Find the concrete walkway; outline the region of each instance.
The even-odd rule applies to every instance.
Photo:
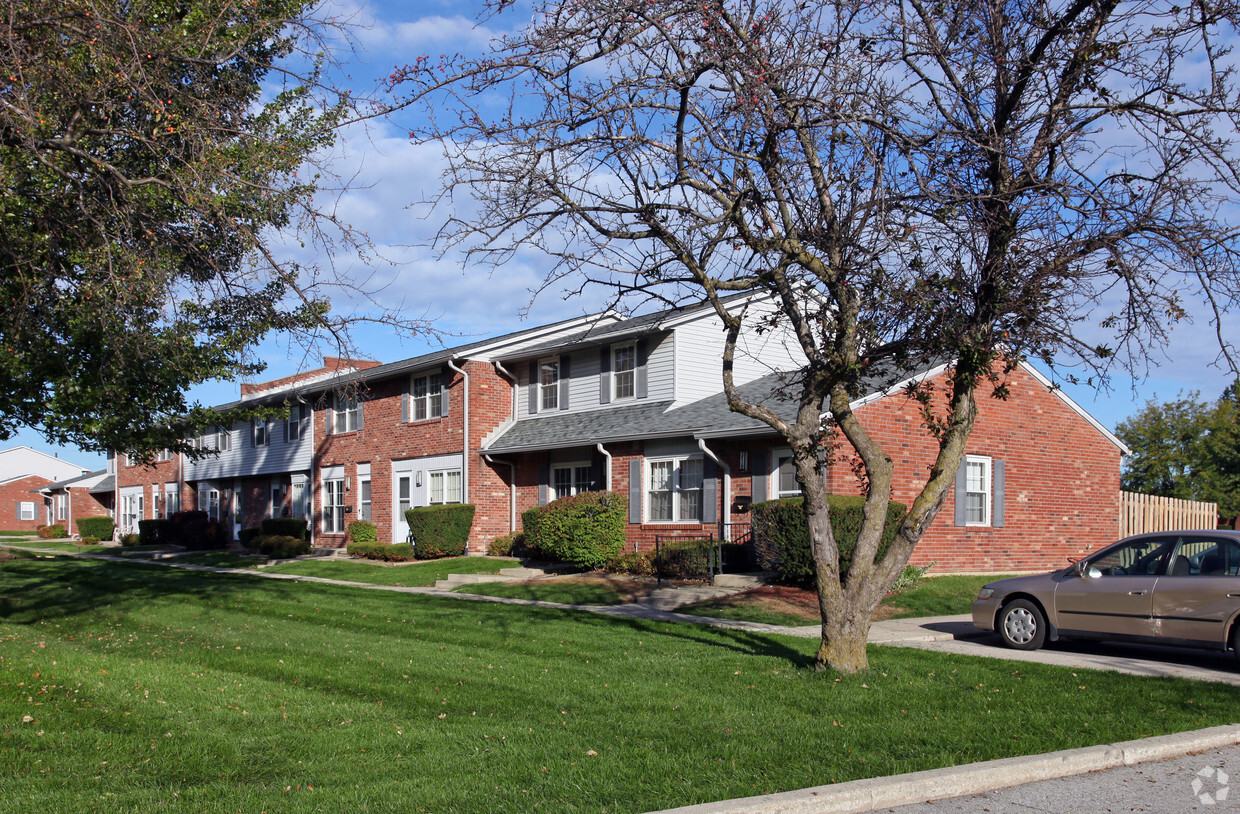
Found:
[[[1180,762],[1158,771],[1169,772],[1190,784],[1198,778],[1205,794],[1218,794],[1226,784],[1226,768],[1221,781],[1216,773],[1188,778],[1185,767],[1205,773],[1240,755],[1240,724],[1191,732],[879,778],[875,778],[750,798],[735,799],[669,810],[681,814],[857,814],[876,811],[897,811],[897,806],[912,806],[907,814],[944,812],[1066,811],[1155,811],[1236,810],[1222,805],[1227,796],[1205,803],[1179,789],[1171,807],[1113,809],[1107,789],[1127,779],[1100,781],[1093,773],[1181,758]],[[1142,675],[1166,675],[1222,681],[1217,675],[1199,675],[1181,665],[1135,658],[1090,657],[1090,653],[1047,649],[1027,653],[1000,647],[992,634],[973,628],[968,615],[882,620],[872,625],[869,640],[873,644],[930,648],[965,654],[1119,671]],[[167,567],[338,585],[455,599],[576,610],[620,617],[688,623],[771,634],[815,638],[820,635],[820,626],[788,627],[696,616],[635,604],[612,606],[586,606],[446,592],[441,589],[383,586],[341,580],[177,563],[169,560],[141,561]],[[1018,801],[1041,791],[996,791],[1050,780],[1066,785],[1056,788],[1064,807],[1029,806]],[[24,551],[133,563],[135,559],[111,555],[42,550],[13,546]],[[1194,762],[1185,757],[1213,750],[1214,754]],[[1240,676],[1228,671],[1235,683],[1240,684]]]

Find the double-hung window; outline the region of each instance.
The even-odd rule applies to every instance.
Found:
[[[649,477],[647,494],[648,520],[656,522],[702,522],[703,459],[699,456],[649,460]]]
[[[224,426],[218,426],[216,429],[216,449],[219,451],[227,451],[231,449],[231,434],[229,428]]]
[[[429,472],[429,486],[428,503],[432,505],[460,503],[462,499],[462,474],[459,469]]]
[[[32,521],[36,519],[36,514],[35,503],[30,501],[23,501],[19,503],[17,515],[20,520],[25,520]]]
[[[343,533],[345,528],[344,521],[345,515],[344,478],[324,479],[323,533],[336,534]]]
[[[559,408],[559,393],[560,367],[558,358],[539,360],[538,369],[539,406],[541,410],[553,410]]]
[[[290,407],[289,413],[285,421],[285,437],[288,442],[298,441],[300,435],[301,423],[305,406],[301,404],[295,404]]]
[[[344,433],[356,431],[360,426],[360,412],[361,408],[356,393],[342,394],[337,394],[334,412],[334,433]]]
[[[552,499],[557,499],[589,491],[591,487],[592,475],[592,469],[590,464],[574,464],[560,465],[553,467],[551,472],[553,493]]]
[[[413,378],[412,387],[410,418],[415,421],[442,417],[442,387],[440,374],[432,374]]]
[[[618,400],[632,398],[636,395],[636,346],[632,343],[612,347],[612,369],[613,399]]]
[[[974,526],[986,526],[991,524],[992,492],[992,461],[989,457],[967,456],[963,465],[965,469],[965,510],[966,524]]]
[[[265,419],[254,419],[252,426],[252,430],[253,446],[257,447],[266,446],[268,438],[267,424]]]
[[[369,473],[363,475],[359,473],[358,481],[359,487],[359,519],[367,522],[371,521],[372,513],[371,480]]]

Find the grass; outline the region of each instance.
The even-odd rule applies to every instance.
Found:
[[[1005,578],[1010,575],[946,575],[924,579],[908,591],[886,598],[882,603],[900,609],[887,618],[903,618],[928,616],[967,614],[971,612],[971,604],[977,598],[978,592],[984,584]]]
[[[0,538],[11,537],[28,537],[35,536],[35,532],[30,531],[0,530]]]
[[[605,578],[589,578],[561,577],[554,579],[525,582],[501,582],[464,585],[454,589],[456,592],[498,597],[514,598],[577,605],[605,606],[622,604],[634,601],[636,595],[631,584],[609,581]]]
[[[275,573],[292,574],[367,583],[377,585],[405,587],[428,587],[451,574],[497,573],[504,568],[514,567],[517,563],[513,561],[473,557],[456,557],[389,566],[363,560],[347,561],[306,560],[281,564],[264,570]]]
[[[60,558],[12,560],[0,564],[0,810],[141,812],[490,811],[636,812],[1200,728],[1234,721],[1234,687],[959,656],[902,648],[871,648],[871,671],[851,677],[811,671],[814,641],[568,612],[118,563]],[[1116,704],[1115,698],[1141,698],[1140,704]]]
[[[818,623],[819,619],[808,614],[797,614],[774,611],[750,601],[742,594],[735,597],[724,597],[681,607],[677,611],[685,614],[740,621],[746,621],[777,626],[789,626],[794,627],[810,625]]]
[[[57,541],[38,539],[36,540],[6,540],[0,541],[6,546],[30,549],[37,549],[49,551],[80,553],[118,553],[119,549],[114,546],[90,545],[81,545],[65,541]]]
[[[266,561],[262,558],[258,558],[245,556],[235,551],[225,550],[223,551],[203,551],[181,554],[161,561],[169,563],[197,565],[227,568],[236,568],[251,569],[258,568]]]

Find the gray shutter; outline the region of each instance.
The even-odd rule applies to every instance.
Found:
[[[297,420],[297,417],[299,413],[299,405],[295,405],[289,409],[289,414],[282,423],[283,425],[283,442],[287,444],[290,441],[289,436],[289,422]]]
[[[16,519],[21,521],[22,517],[21,516],[22,512],[21,505],[21,501],[17,501],[15,505],[16,513]]]
[[[559,410],[568,410],[569,404],[571,373],[570,358],[567,354],[560,357],[559,366],[560,379],[559,380]]]
[[[326,403],[326,435],[332,435],[334,432],[335,393],[328,393]]]
[[[600,350],[599,404],[608,404],[611,399],[611,372],[610,368],[611,358],[611,351],[610,347],[604,346]]]
[[[532,415],[537,413],[539,408],[539,370],[537,361],[531,361],[529,366],[528,407],[528,413]]]
[[[357,430],[360,431],[364,429],[364,402],[359,394],[356,401],[357,407]]]
[[[545,463],[540,465],[539,470],[538,497],[538,505],[543,506],[549,502],[549,491],[550,469],[549,465]]]
[[[635,381],[636,398],[641,399],[647,398],[648,392],[648,375],[647,371],[648,353],[648,340],[644,339],[639,339],[636,343],[636,372]]]
[[[411,416],[411,406],[410,402],[413,385],[413,375],[408,378],[406,389],[401,395],[401,423],[409,423]]]
[[[962,458],[955,480],[955,496],[954,525],[962,527],[967,525],[967,502],[966,498],[967,490],[967,467],[965,462]]]
[[[769,500],[768,482],[769,460],[769,451],[762,450],[752,453],[750,457],[751,477],[751,501],[755,503]]]
[[[451,379],[438,374],[435,377],[439,384],[440,413],[442,418],[447,418],[449,414],[450,396],[449,386]]]
[[[305,438],[308,430],[312,415],[312,409],[306,404],[298,404],[298,414],[299,430],[298,434],[299,440]]]
[[[713,459],[706,458],[703,463],[702,514],[702,522],[706,524],[713,524],[718,522],[718,497],[719,493],[717,465]]]
[[[1001,460],[994,460],[993,463],[992,526],[996,528],[1003,528],[1005,524],[1004,515],[1005,483],[1005,462]]]
[[[639,457],[629,460],[629,481],[628,488],[629,508],[628,522],[632,524],[640,524],[642,520],[642,495],[643,491],[642,474],[642,461]]]
[[[258,420],[254,419],[251,423],[249,438],[250,442],[249,446],[253,448],[257,446],[256,441],[256,433],[258,425]]]

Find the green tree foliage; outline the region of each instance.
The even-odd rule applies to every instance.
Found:
[[[5,0],[0,25],[0,375],[0,439],[25,426],[39,430],[50,440],[97,450],[185,449],[181,439],[221,418],[186,402],[185,388],[212,378],[234,378],[261,370],[246,354],[268,331],[332,332],[336,328],[318,291],[322,270],[281,260],[276,240],[352,240],[346,226],[326,224],[312,202],[318,176],[306,164],[328,144],[348,105],[318,84],[315,62],[302,56],[323,31],[304,0]],[[184,418],[182,430],[167,426]]]
[[[1240,513],[1240,410],[1236,385],[1231,385],[1216,402],[1203,401],[1196,392],[1167,403],[1148,402],[1140,412],[1118,425],[1115,433],[1132,451],[1123,464],[1122,485],[1125,490],[1182,499],[1217,503],[1220,515],[1234,521]]]

